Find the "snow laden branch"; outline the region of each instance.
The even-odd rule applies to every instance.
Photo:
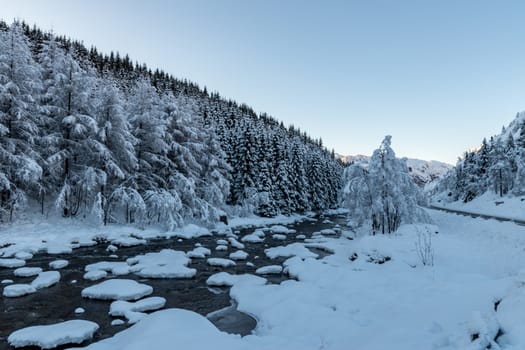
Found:
[[[409,175],[405,159],[397,159],[391,145],[391,136],[386,136],[378,149],[375,150],[371,158],[368,168],[358,165],[352,165],[345,170],[344,178],[343,201],[345,206],[350,209],[351,218],[355,226],[370,225],[373,234],[378,233],[391,233],[396,231],[402,223],[429,222],[428,215],[417,205],[422,201],[423,197],[419,189],[413,182]]]

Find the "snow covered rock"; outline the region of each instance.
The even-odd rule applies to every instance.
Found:
[[[28,260],[33,258],[33,254],[24,251],[20,251],[20,252],[15,253],[15,258],[24,260]]]
[[[6,297],[19,297],[36,292],[36,288],[31,285],[27,284],[13,284],[6,286],[3,291],[3,296]]]
[[[231,246],[235,248],[240,250],[245,249],[245,245],[237,240],[235,237],[228,237],[228,240]]]
[[[219,245],[214,249],[217,251],[226,251],[228,250],[228,246],[226,245]]]
[[[60,280],[60,273],[57,271],[46,271],[38,274],[38,276],[31,282],[31,286],[32,286],[36,289],[41,289],[49,287],[59,282]]]
[[[286,235],[280,234],[273,234],[272,237],[273,239],[278,240],[284,240],[288,237]]]
[[[127,279],[110,279],[82,290],[82,297],[94,299],[109,300],[136,300],[151,294],[154,290],[151,286]]]
[[[109,314],[112,316],[123,316],[128,319],[128,323],[133,324],[137,322],[147,315],[143,311],[151,311],[160,309],[164,307],[166,303],[166,299],[161,297],[150,297],[135,302],[131,302],[120,300],[114,302],[110,305],[110,309]]]
[[[21,267],[25,265],[26,264],[25,260],[14,258],[0,258],[0,267],[7,268],[12,268]]]
[[[280,225],[275,225],[270,227],[270,231],[273,233],[278,234],[284,234],[295,233],[296,231],[297,230],[287,228],[287,227]]]
[[[254,243],[259,243],[263,241],[264,241],[265,234],[263,230],[261,229],[257,229],[259,230],[256,230],[252,233],[244,236],[244,237],[241,238],[241,241],[245,242]]]
[[[265,249],[265,253],[270,259],[274,259],[278,257],[288,257],[297,256],[301,258],[317,258],[318,254],[314,253],[308,249],[301,243],[293,243],[286,246],[281,246]]]
[[[281,273],[283,269],[281,265],[267,265],[269,266],[264,266],[257,269],[255,273],[260,275],[271,274],[279,274]]]
[[[94,270],[92,271],[86,272],[83,276],[83,278],[89,280],[94,281],[107,277],[107,272],[102,270]]]
[[[266,279],[261,277],[249,274],[236,275],[225,272],[220,272],[210,276],[206,281],[207,285],[212,286],[218,287],[223,286],[232,286],[238,284],[263,285],[267,283]]]
[[[39,326],[33,326],[21,329],[14,332],[8,337],[8,342],[11,346],[16,347],[37,346],[43,349],[49,349],[57,347],[61,345],[70,344],[80,344],[86,340],[91,339],[99,327],[96,323],[84,320],[72,320],[51,325]]]
[[[18,277],[29,277],[37,275],[42,272],[42,269],[38,267],[20,267],[22,268],[17,268],[17,269],[13,271],[13,274]]]
[[[197,272],[196,269],[186,267],[191,261],[184,252],[170,249],[164,249],[159,252],[136,256],[136,257],[127,259],[127,263],[131,266],[130,271],[142,277],[153,278],[191,278],[195,276]]]
[[[129,247],[146,244],[147,242],[146,240],[142,239],[138,239],[133,237],[127,236],[123,236],[118,238],[111,241],[111,244],[115,246],[128,247]]]
[[[229,254],[229,258],[233,260],[245,260],[248,256],[249,255],[247,252],[240,250],[237,251]]]
[[[96,271],[104,271],[112,273],[114,275],[125,275],[130,273],[130,267],[128,263],[124,262],[109,262],[104,261],[88,265],[83,269],[87,272]]]
[[[227,267],[236,266],[236,263],[233,261],[229,259],[217,258],[209,258],[207,261],[207,263],[211,266]]]
[[[211,254],[211,253],[210,249],[200,246],[199,246],[188,252],[187,251],[186,256],[189,258],[200,258],[202,259]]]
[[[50,268],[55,269],[61,269],[67,267],[69,263],[67,260],[56,260],[49,263]]]
[[[86,309],[79,307],[74,310],[75,314],[82,314],[86,311],[84,310]]]

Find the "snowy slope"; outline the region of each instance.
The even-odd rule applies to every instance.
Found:
[[[454,167],[449,164],[433,160],[429,161],[416,159],[407,158],[407,163],[410,174],[416,184],[423,187],[446,173]],[[366,167],[370,159],[370,156],[360,155],[335,155],[345,163],[354,163],[361,164]]]

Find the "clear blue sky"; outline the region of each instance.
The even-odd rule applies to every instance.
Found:
[[[516,112],[525,109],[525,1],[390,0],[378,1],[232,0],[142,1],[0,0],[0,16],[8,21],[18,18],[81,40],[106,52],[111,50],[127,53],[134,59],[165,70],[180,78],[187,78],[240,102],[245,102],[260,112],[265,111],[288,124],[292,123],[316,137],[321,137],[326,145],[343,154],[370,154],[379,144],[385,134],[393,134],[393,145],[397,155],[454,162],[464,150],[477,146],[484,136],[492,136],[512,120]]]

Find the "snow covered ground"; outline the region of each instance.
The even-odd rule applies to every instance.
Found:
[[[484,350],[490,345],[492,349],[523,350],[525,345],[525,227],[513,223],[471,218],[437,211],[429,211],[435,225],[403,225],[396,234],[371,236],[364,233],[351,240],[353,233],[345,232],[339,237],[317,235],[303,242],[267,249],[266,253],[269,258],[286,257],[282,271],[295,278],[276,284],[268,284],[265,278],[247,274],[238,276],[225,272],[219,272],[208,279],[209,286],[231,286],[230,294],[239,310],[255,317],[258,322],[253,334],[243,337],[220,332],[204,317],[189,311],[177,309],[160,310],[145,317],[141,303],[116,303],[112,306],[133,322],[138,321],[134,326],[110,338],[87,346],[90,350],[121,349],[168,348],[174,344],[184,349],[202,349],[210,347],[218,349],[357,349],[378,350],[389,349]],[[426,241],[432,254],[433,265],[422,264],[421,249]],[[306,248],[313,247],[333,254],[321,257]],[[97,297],[104,293],[99,289],[110,280],[95,286]],[[108,291],[115,298],[115,286],[109,286]],[[133,289],[126,285],[124,292]],[[142,303],[149,306],[149,298]]]
[[[445,208],[492,216],[496,216],[516,220],[525,220],[525,196],[511,197],[506,196],[502,197],[489,191],[467,203],[462,201],[450,202],[445,201],[448,198],[436,198],[431,204],[435,206]]]

